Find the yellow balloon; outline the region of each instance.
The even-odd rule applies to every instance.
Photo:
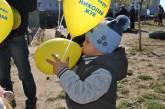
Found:
[[[17,9],[16,9],[12,7],[12,9],[14,17],[14,22],[12,30],[14,30],[18,28],[19,28],[19,27],[21,24],[21,16]]]
[[[48,75],[53,75],[53,69],[52,64],[51,66],[48,62],[47,64],[46,58],[47,60],[48,58],[53,60],[53,57],[51,55],[53,54],[58,57],[61,61],[65,61],[68,56],[69,58],[69,64],[68,68],[72,68],[76,63],[80,57],[81,55],[81,51],[82,51],[80,46],[76,43],[70,40],[62,38],[54,38],[56,39],[52,39],[45,42],[40,45],[35,52],[34,57],[34,58],[36,65],[40,71]]]
[[[75,37],[81,35],[85,33],[94,27],[101,22],[106,15],[110,7],[111,0],[64,0],[63,3],[64,12],[64,16],[65,18],[68,31],[71,33],[72,37]]]
[[[7,2],[5,1],[7,0],[0,0],[0,43],[6,38],[11,31],[12,30],[13,22],[13,13],[11,8]]]

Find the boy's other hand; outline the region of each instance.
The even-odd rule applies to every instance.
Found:
[[[46,61],[53,66],[53,73],[57,75],[58,75],[59,72],[68,66],[69,58],[66,58],[68,59],[64,62],[61,62],[61,60],[57,58],[54,54],[52,54],[53,60],[47,59]]]

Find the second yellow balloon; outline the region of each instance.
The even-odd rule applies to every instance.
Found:
[[[39,70],[44,73],[48,75],[53,75],[53,68],[46,60],[47,58],[48,60],[48,58],[53,60],[53,57],[50,55],[54,54],[57,57],[62,61],[65,61],[68,56],[69,58],[69,66],[67,67],[72,68],[74,66],[80,57],[81,55],[81,47],[76,43],[70,40],[61,38],[55,38],[57,39],[52,39],[45,42],[38,47],[36,51],[34,56],[35,62]]]

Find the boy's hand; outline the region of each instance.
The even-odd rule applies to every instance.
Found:
[[[62,70],[67,67],[69,60],[69,58],[67,58],[66,62],[61,62],[53,53],[52,56],[54,60],[47,59],[46,61],[53,66],[53,73],[57,75],[58,75],[58,73]]]

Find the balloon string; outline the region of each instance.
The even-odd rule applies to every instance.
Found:
[[[58,0],[58,28],[60,31],[60,21],[61,9],[61,0]]]
[[[62,17],[61,17],[61,0],[58,0],[58,10],[59,12],[58,12],[58,31],[62,32],[62,22],[64,20],[64,15],[62,15]],[[60,17],[61,17],[61,18]]]
[[[62,22],[64,18],[64,15],[63,15],[60,22],[59,27],[60,31],[62,28]]]
[[[67,51],[68,51],[71,44],[72,38],[71,38],[65,50],[64,54],[62,58],[62,62],[64,62],[64,61],[65,56],[67,59],[68,57],[67,58],[66,55]]]

